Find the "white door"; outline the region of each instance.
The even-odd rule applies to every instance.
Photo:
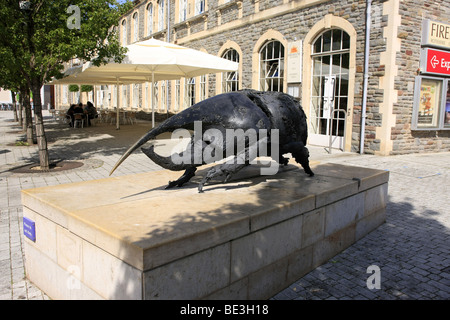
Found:
[[[344,135],[348,96],[349,64],[349,37],[343,30],[337,29],[333,29],[325,32],[320,35],[313,44],[312,57],[312,84],[309,120],[309,144],[313,145],[328,146],[331,144],[332,148],[344,149],[345,139]]]

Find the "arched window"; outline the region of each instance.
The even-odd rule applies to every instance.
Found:
[[[284,59],[285,51],[284,47],[280,41],[274,40],[270,40],[263,45],[259,53],[260,61],[260,90],[267,91],[278,91],[282,92],[284,87],[283,79],[284,77]]]
[[[163,0],[159,0],[158,3],[158,31],[160,31],[164,29],[164,21],[165,13],[164,2]]]
[[[326,31],[319,35],[313,43],[311,56],[313,67],[312,82],[310,119],[312,127],[312,133],[322,135],[344,136],[344,126],[347,109],[349,88],[350,39],[350,36],[344,31],[340,29],[332,29]]]
[[[153,32],[153,5],[151,2],[147,7],[147,26],[146,35],[148,36],[152,34]]]
[[[122,45],[127,45],[127,22],[125,18],[122,22]]]
[[[223,88],[222,92],[228,92],[235,91],[239,90],[239,72],[237,71],[233,71],[231,72],[224,72],[222,75],[222,84]],[[234,49],[227,49],[222,56],[222,58],[233,61],[239,63],[239,53]]]
[[[133,42],[134,42],[138,41],[139,27],[139,23],[138,14],[136,11],[133,16]]]

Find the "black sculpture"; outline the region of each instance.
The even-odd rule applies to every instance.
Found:
[[[305,113],[299,103],[292,97],[286,94],[278,92],[261,92],[253,90],[244,90],[218,95],[200,102],[168,119],[142,137],[124,153],[112,170],[110,174],[135,150],[162,133],[167,132],[172,132],[178,129],[194,130],[190,143],[184,152],[167,157],[160,156],[154,152],[153,146],[141,149],[152,161],[164,168],[174,171],[185,170],[184,174],[176,181],[170,181],[166,189],[176,186],[180,187],[191,179],[199,166],[213,162],[219,157],[224,158],[233,154],[233,160],[214,167],[209,170],[199,185],[198,190],[202,192],[204,184],[214,177],[225,175],[227,182],[231,175],[248,165],[256,156],[255,150],[264,143],[267,150],[267,154],[281,164],[287,165],[289,160],[282,155],[290,152],[296,162],[301,164],[307,174],[314,175],[309,166],[309,153],[306,147],[307,135],[307,125]],[[256,132],[258,143],[248,135],[227,135],[230,130],[238,130],[242,133]],[[210,157],[202,157],[207,150],[213,150]],[[198,127],[201,123],[201,133],[195,131]],[[174,159],[184,159],[184,161],[174,161]]]

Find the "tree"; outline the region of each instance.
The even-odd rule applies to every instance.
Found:
[[[0,46],[0,61],[5,61],[9,62],[0,64],[0,86],[14,92],[19,92],[19,113],[18,117],[19,125],[22,126],[23,130],[26,134],[27,144],[32,145],[34,140],[33,137],[33,125],[30,98],[30,87],[23,77],[17,76],[20,72],[18,68],[17,69],[18,64],[16,60],[17,57]],[[22,117],[23,110],[25,110],[25,122]]]
[[[41,87],[53,77],[61,78],[65,63],[76,57],[84,61],[91,61],[96,65],[100,65],[112,59],[116,62],[122,62],[126,49],[120,46],[117,35],[112,26],[117,25],[119,17],[133,6],[130,1],[120,5],[116,0],[35,0],[31,1],[3,0],[0,9],[0,61],[10,65],[14,71],[12,77],[22,77],[33,94],[36,134],[39,152],[40,166],[42,170],[49,170],[49,158],[42,114],[41,98],[40,91]]]

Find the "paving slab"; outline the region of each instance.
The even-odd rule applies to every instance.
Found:
[[[312,271],[272,298],[285,300],[324,299],[369,299],[396,300],[449,299],[450,253],[448,246],[450,242],[450,213],[448,209],[448,200],[450,169],[450,153],[416,154],[384,157],[342,152],[335,150],[329,155],[323,147],[309,146],[311,159],[323,163],[335,163],[390,171],[390,176],[386,211],[387,217],[386,223],[366,236],[319,268]],[[136,125],[127,125],[118,130],[107,124],[75,130],[61,125],[47,115],[45,119],[47,133],[49,137],[49,151],[51,159],[60,159],[86,162],[84,168],[49,174],[12,174],[9,169],[36,162],[38,156],[36,147],[16,147],[14,142],[23,138],[22,130],[12,120],[14,115],[9,111],[0,111],[0,226],[1,234],[7,233],[9,237],[0,237],[0,299],[49,299],[25,279],[26,286],[22,285],[23,280],[13,275],[13,263],[11,253],[20,250],[21,229],[17,227],[23,216],[20,193],[24,189],[107,178],[110,169],[129,145],[150,129],[150,123],[141,121]],[[115,171],[114,176],[142,173],[161,169],[141,153],[135,152]],[[373,264],[380,267],[381,289],[367,289],[366,281],[370,275],[366,269]]]

